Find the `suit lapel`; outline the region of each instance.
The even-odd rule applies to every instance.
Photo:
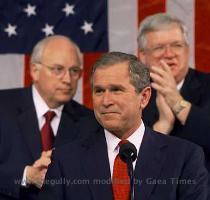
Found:
[[[71,119],[69,119],[68,115],[64,113],[62,113],[62,117],[60,122],[54,146],[57,147],[61,145],[65,144],[69,142],[75,138],[76,131],[74,127],[75,125]]]
[[[30,89],[26,89],[24,93],[23,92],[23,97],[18,107],[18,114],[17,119],[18,117],[18,122],[20,130],[20,132],[23,136],[26,144],[31,153],[32,156],[34,160],[38,159],[40,157],[41,153],[41,143],[40,132],[38,127],[38,123],[35,109],[32,98],[32,96],[31,87]]]
[[[86,146],[84,153],[84,159],[83,157],[84,163],[84,170],[86,175],[89,180],[94,181],[89,184],[91,191],[93,195],[93,199],[98,200],[98,199],[103,200],[112,199],[112,194],[111,177],[109,163],[106,143],[103,129],[99,129],[101,130],[88,141],[93,140],[88,145],[84,145]]]
[[[151,193],[155,186],[155,184],[149,184],[148,181],[153,180],[157,181],[160,175],[160,174],[163,167],[164,161],[166,157],[166,151],[167,145],[165,145],[162,141],[158,140],[158,136],[156,139],[155,134],[150,129],[146,128],[142,143],[140,148],[136,165],[134,175],[136,180],[135,189],[134,188],[135,194],[135,199],[142,199],[140,200],[148,199]]]
[[[76,136],[77,132],[76,121],[78,121],[78,120],[75,113],[73,113],[73,108],[72,110],[71,106],[64,106],[64,109],[63,109],[61,118],[57,134],[55,142],[55,147],[62,145],[71,141],[75,139],[77,135]]]

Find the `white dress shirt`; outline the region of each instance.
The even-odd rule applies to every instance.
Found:
[[[116,156],[118,155],[119,151],[119,147],[118,145],[121,140],[122,139],[120,139],[111,133],[107,130],[105,128],[105,136],[107,144],[108,152],[109,163],[110,167],[111,176],[112,178],[114,162]],[[145,130],[145,127],[143,121],[141,121],[141,125],[139,127],[131,136],[126,139],[127,140],[132,143],[136,147],[137,151],[137,156],[139,152],[139,151],[142,141]],[[136,161],[134,161],[133,163],[133,167],[135,170]]]
[[[48,111],[54,111],[56,114],[54,118],[53,118],[51,122],[51,126],[53,131],[54,136],[56,136],[60,121],[62,113],[62,112],[64,105],[62,105],[54,109],[50,109],[38,92],[35,86],[33,84],[32,89],[32,96],[35,107],[37,117],[38,121],[39,130],[41,130],[45,122],[45,119],[44,114]],[[24,170],[23,176],[22,180],[21,185],[27,187],[26,180],[27,165]]]
[[[38,121],[39,129],[40,131],[45,122],[45,119],[44,114],[48,111],[54,111],[56,114],[54,118],[53,118],[51,122],[51,126],[53,131],[53,133],[56,137],[57,132],[61,117],[62,113],[62,112],[64,105],[62,105],[54,109],[50,109],[38,92],[35,86],[32,86],[32,94],[33,100],[35,107],[37,117]]]
[[[184,83],[185,79],[184,79],[177,85],[177,89],[180,91]]]

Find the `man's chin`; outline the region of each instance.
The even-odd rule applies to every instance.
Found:
[[[111,132],[119,132],[120,128],[118,125],[107,123],[103,123],[102,126],[106,129]]]
[[[70,101],[73,97],[74,96],[67,95],[63,95],[63,96],[58,98],[58,102],[61,102],[59,103],[64,104]]]

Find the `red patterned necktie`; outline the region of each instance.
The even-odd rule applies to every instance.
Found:
[[[128,168],[126,163],[122,161],[119,155],[120,154],[118,154],[115,159],[114,164],[113,170],[112,185],[114,200],[129,200],[130,196],[130,179],[128,173]],[[122,140],[119,144],[119,146],[123,144],[129,142],[126,140]]]
[[[50,123],[51,123],[52,120],[55,115],[55,112],[53,111],[49,111],[44,114],[44,116],[46,121],[41,130],[42,147],[42,150],[45,151],[52,149],[53,145],[54,139],[53,131]]]

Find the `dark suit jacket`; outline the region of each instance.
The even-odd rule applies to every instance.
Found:
[[[19,185],[22,178],[24,169],[26,165],[31,165],[40,157],[42,149],[41,148],[41,141],[40,132],[38,126],[38,122],[34,105],[32,98],[32,91],[30,87],[26,89],[16,89],[0,91],[0,164],[0,199],[9,199],[18,198],[22,200],[25,199],[29,200],[32,199],[36,199],[38,190],[34,187],[24,188]],[[93,112],[83,106],[72,100],[64,106],[55,142],[55,147],[59,146],[74,140],[77,138],[83,137],[80,133],[80,127],[86,127],[86,118],[89,120],[93,118]]]
[[[177,120],[176,121],[173,129],[171,135],[186,139],[191,141],[203,147],[206,157],[206,164],[209,171],[210,171],[210,75],[202,73],[192,69],[190,69],[186,77],[183,85],[181,89],[181,93],[184,98],[185,99],[192,103],[192,107],[186,122],[184,126]],[[156,97],[156,93],[153,89],[152,93],[152,97],[148,105],[143,112],[143,118],[146,125],[152,127],[154,123],[158,120],[159,116],[155,101]]]
[[[134,174],[135,178],[135,200],[193,200],[207,200],[207,171],[204,166],[204,155],[201,148],[187,141],[176,138],[163,135],[146,128],[146,129],[138,156]],[[111,179],[106,142],[103,129],[99,128],[92,136],[85,140],[65,145],[55,150],[52,163],[47,173],[45,185],[39,194],[39,200],[112,200],[112,192]]]

